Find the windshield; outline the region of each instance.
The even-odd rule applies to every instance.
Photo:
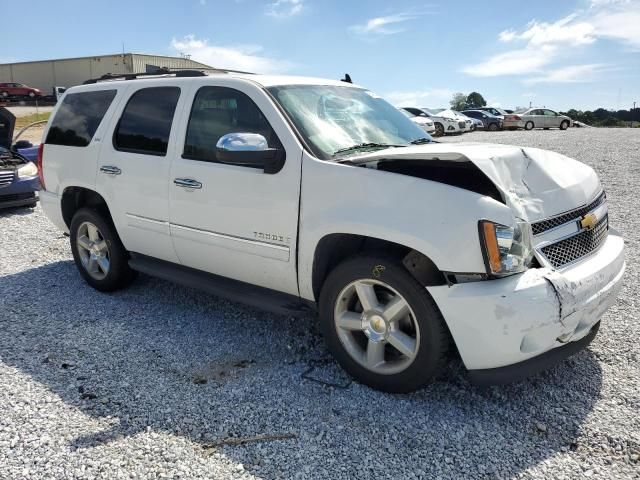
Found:
[[[268,88],[285,111],[294,125],[310,146],[317,157],[324,159],[329,159],[349,153],[355,153],[358,148],[383,148],[387,146],[406,146],[419,139],[432,139],[424,131],[397,109],[370,91],[352,87],[313,85],[290,85]]]

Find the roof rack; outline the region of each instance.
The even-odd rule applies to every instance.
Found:
[[[207,67],[196,69],[165,68],[159,68],[151,72],[114,74],[108,73],[98,78],[86,80],[83,84],[93,84],[104,81],[127,80],[133,80],[145,77],[160,77],[170,75],[174,77],[196,77],[207,76],[207,71],[215,73],[229,73],[252,74],[251,72],[236,70],[212,68]]]

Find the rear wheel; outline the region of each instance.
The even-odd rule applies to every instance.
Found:
[[[435,132],[434,136],[438,137],[443,136],[445,132],[442,124],[436,122],[435,125]]]
[[[566,130],[569,126],[569,122],[565,120],[561,122],[560,126],[560,130]]]
[[[449,335],[442,316],[426,289],[415,280],[397,259],[382,255],[368,254],[348,259],[333,270],[323,286],[320,298],[320,314],[321,328],[328,347],[343,368],[357,380],[373,388],[389,392],[401,393],[413,391],[427,384],[440,372],[446,361],[449,344]]]
[[[84,280],[95,289],[102,291],[113,291],[128,286],[135,277],[135,273],[129,268],[128,261],[129,256],[118,236],[114,226],[110,220],[94,209],[82,208],[75,213],[72,220],[70,230],[70,240],[72,253],[77,267]]]
[[[534,123],[531,121],[529,121],[525,123],[525,130],[532,130],[534,127]]]
[[[30,98],[34,98],[35,97],[35,93],[32,91],[28,93],[28,95]]]
[[[1,92],[0,94],[3,98],[7,98],[9,95],[10,94],[6,91]]]

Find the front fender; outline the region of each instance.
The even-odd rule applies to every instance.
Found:
[[[305,155],[303,161],[298,270],[301,296],[313,300],[312,274],[315,249],[324,236],[336,233],[355,234],[393,242],[415,250],[430,258],[440,270],[456,272],[486,272],[478,237],[478,220],[485,219],[509,225],[513,223],[513,215],[507,206],[491,198],[459,188],[423,179],[367,168],[317,160]]]

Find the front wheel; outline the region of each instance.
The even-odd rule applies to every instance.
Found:
[[[440,373],[446,361],[449,344],[449,335],[442,315],[427,291],[412,277],[399,260],[382,255],[369,254],[355,257],[343,262],[330,273],[323,286],[319,303],[321,330],[329,349],[343,368],[358,381],[373,388],[388,392],[399,393],[411,392],[427,384]]]
[[[488,130],[493,132],[498,130],[498,125],[495,123],[491,123],[488,128]]]
[[[534,123],[531,121],[527,121],[525,125],[525,130],[532,130],[534,127]]]
[[[33,99],[35,97],[35,93],[34,92],[30,92],[29,91],[28,96]]]
[[[565,120],[566,121],[562,121],[560,125],[560,130],[566,130],[569,126],[569,122]]]
[[[435,131],[434,136],[439,137],[444,135],[445,133],[445,131],[443,125],[440,123],[435,123]]]
[[[73,257],[80,274],[89,285],[98,290],[107,292],[116,290],[128,286],[135,277],[135,273],[130,268],[128,264],[129,257],[117,234],[115,227],[108,217],[104,216],[96,210],[88,208],[81,208],[74,214],[70,228],[70,240]]]

